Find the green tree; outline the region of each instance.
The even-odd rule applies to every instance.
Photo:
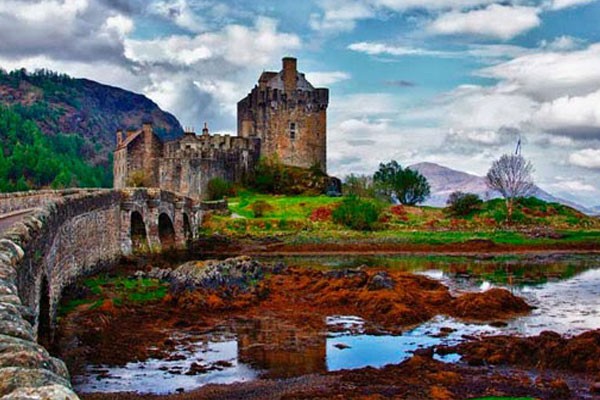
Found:
[[[355,196],[348,196],[332,211],[332,217],[335,222],[354,230],[367,231],[374,230],[377,222],[378,222],[381,211],[381,207],[372,200],[361,199]]]
[[[392,201],[396,199],[403,205],[414,205],[424,202],[430,195],[430,186],[426,178],[417,171],[412,170],[409,168],[403,168],[395,161],[393,160],[387,163],[381,163],[378,171],[374,174],[373,179],[376,185],[377,191]]]

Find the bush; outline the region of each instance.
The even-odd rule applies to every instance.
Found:
[[[355,230],[368,231],[373,230],[377,222],[378,222],[381,210],[379,206],[372,201],[364,200],[354,196],[349,196],[344,199],[337,208],[333,211],[332,215],[334,222]]]
[[[451,193],[447,201],[447,210],[451,215],[460,216],[466,216],[471,214],[476,211],[481,209],[483,202],[480,197],[476,194],[470,193],[466,193],[459,191]]]
[[[207,187],[207,196],[209,200],[220,200],[226,197],[235,195],[234,190],[232,183],[220,177],[217,177],[209,180]]]
[[[143,170],[136,170],[131,173],[127,179],[126,184],[129,187],[149,187],[153,186],[151,181],[149,177],[148,177]]]
[[[260,193],[293,195],[306,194],[318,195],[326,192],[329,181],[328,176],[316,165],[308,169],[297,167],[284,165],[275,155],[274,157],[264,158],[260,160],[255,170],[254,179],[251,183],[252,187]]]
[[[310,216],[310,220],[314,222],[326,222],[330,220],[331,220],[333,210],[331,208],[327,207],[319,207],[315,209],[314,209],[311,214]]]
[[[250,205],[250,208],[254,214],[255,219],[256,218],[261,218],[267,213],[271,211],[275,208],[267,202],[263,200],[258,200],[256,201]]]

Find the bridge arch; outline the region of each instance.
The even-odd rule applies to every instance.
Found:
[[[132,245],[132,251],[147,251],[149,248],[148,236],[146,226],[143,215],[140,211],[132,210],[130,217],[130,234]]]
[[[164,212],[160,214],[158,220],[158,230],[160,242],[163,249],[170,249],[176,246],[176,236],[174,224],[170,216]]]

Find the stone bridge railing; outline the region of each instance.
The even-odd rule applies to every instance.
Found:
[[[0,399],[77,399],[70,385],[68,372],[63,362],[51,356],[43,345],[51,341],[53,323],[62,291],[80,277],[114,263],[123,255],[134,251],[132,233],[139,233],[144,248],[158,250],[168,239],[171,246],[181,246],[196,232],[201,220],[201,208],[191,199],[156,189],[129,189],[131,190],[49,191],[20,194],[12,200],[6,195],[0,196],[0,211],[10,212],[34,208],[32,212],[1,235],[0,240]]]

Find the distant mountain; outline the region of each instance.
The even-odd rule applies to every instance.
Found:
[[[498,193],[489,190],[486,184],[484,177],[470,174],[433,163],[423,162],[408,167],[419,172],[426,177],[431,187],[431,197],[423,204],[438,207],[444,207],[449,196],[452,192],[459,191],[478,194],[484,200],[500,197]],[[536,186],[536,190],[534,196],[548,202],[554,202],[563,204],[576,209],[589,215],[600,214],[600,206],[594,210],[583,206],[574,202],[558,198]]]
[[[33,121],[43,133],[50,136],[62,133],[76,135],[84,139],[80,157],[90,164],[109,166],[109,156],[113,151],[115,143],[115,133],[118,128],[139,128],[144,120],[152,120],[156,133],[165,138],[179,136],[182,132],[182,127],[174,116],[161,110],[156,104],[145,96],[85,79],[76,79],[65,75],[43,70],[31,74],[23,70],[19,70],[8,73],[0,70],[0,105],[7,106],[24,119]]]

